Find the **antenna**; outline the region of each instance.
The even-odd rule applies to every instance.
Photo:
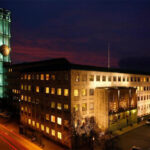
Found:
[[[108,70],[110,67],[110,43],[108,41]]]

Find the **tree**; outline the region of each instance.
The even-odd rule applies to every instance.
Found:
[[[87,145],[88,142],[88,147],[91,149],[89,150],[93,149],[94,145],[95,140],[96,141],[99,141],[99,138],[101,134],[101,131],[95,121],[94,117],[87,118],[83,118],[79,111],[75,111],[75,109],[72,113],[72,122],[71,120],[73,135],[74,145],[77,150],[77,147],[79,147],[83,145]]]

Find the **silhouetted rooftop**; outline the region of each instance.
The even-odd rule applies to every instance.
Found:
[[[12,65],[14,69],[15,68],[20,68],[18,69],[22,72],[42,72],[50,70],[50,71],[69,70],[73,69],[78,70],[93,71],[110,72],[122,73],[137,74],[150,75],[150,72],[137,71],[133,70],[127,70],[116,68],[111,68],[101,67],[86,65],[75,64],[68,61],[67,59],[63,58],[55,58],[57,59],[52,59],[41,61],[31,62],[16,64]]]

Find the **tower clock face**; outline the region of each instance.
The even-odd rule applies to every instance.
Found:
[[[3,55],[4,56],[8,56],[10,52],[10,48],[6,45],[2,45],[1,47],[0,45],[0,51]]]

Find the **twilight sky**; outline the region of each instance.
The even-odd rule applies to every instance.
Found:
[[[148,71],[150,64],[150,1],[146,0],[74,0],[3,0],[0,3],[0,7],[8,9],[12,12],[12,24],[11,28],[12,38],[11,44],[12,46],[12,62],[17,63],[31,61],[41,60],[58,57],[65,57],[71,62],[90,65],[103,66],[107,66],[107,49],[108,41],[110,42],[111,64],[112,67],[123,67],[132,68],[136,70],[143,69],[143,68]]]

